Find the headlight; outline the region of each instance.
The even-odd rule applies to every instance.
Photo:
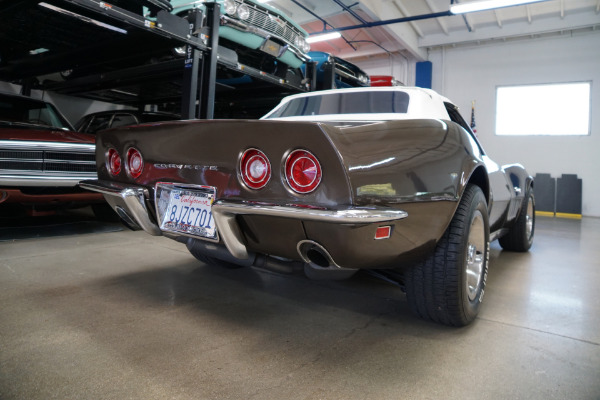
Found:
[[[295,46],[303,52],[306,53],[310,51],[310,46],[306,41],[304,37],[300,36],[296,36],[295,40],[294,41]]]
[[[232,15],[235,14],[237,8],[236,4],[234,0],[225,0],[223,3],[224,10],[226,14]]]
[[[308,44],[305,40],[304,43],[302,50],[306,53],[308,53],[309,52],[311,48],[310,44]]]
[[[240,20],[244,20],[248,19],[250,15],[250,11],[249,7],[245,4],[241,4],[238,8],[237,11],[237,15]]]

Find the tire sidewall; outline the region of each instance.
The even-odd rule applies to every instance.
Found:
[[[458,266],[460,269],[461,278],[459,282],[461,286],[459,290],[465,322],[470,322],[477,316],[484,296],[488,272],[489,260],[489,220],[486,200],[481,190],[477,187],[471,200],[469,211],[464,222],[466,226],[463,242],[462,258]],[[471,225],[479,211],[483,220],[484,226],[484,252],[483,256],[484,264],[482,270],[481,277],[474,300],[469,299],[467,284],[467,258],[469,235],[471,229]]]
[[[526,193],[526,194],[522,211],[523,215],[524,243],[525,244],[524,248],[528,250],[532,246],[535,233],[535,210],[536,212],[534,192],[533,194],[533,188],[529,188]],[[533,209],[533,213],[531,217],[533,220],[533,224],[531,234],[527,237],[526,230],[526,226],[527,220],[526,220],[528,208],[530,202],[532,203]]]

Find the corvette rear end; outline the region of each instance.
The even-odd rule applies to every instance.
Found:
[[[102,192],[116,211],[131,227],[141,228],[154,235],[165,235],[185,242],[201,241],[214,257],[244,264],[251,263],[256,253],[309,263],[316,268],[346,269],[391,267],[427,252],[443,232],[456,206],[458,187],[451,176],[444,183],[427,182],[435,190],[418,194],[410,177],[406,177],[407,168],[418,174],[420,168],[431,168],[427,149],[439,146],[461,146],[458,136],[450,134],[441,122],[404,121],[343,127],[310,122],[251,121],[195,121],[143,126],[102,132],[97,141],[97,160],[100,181],[85,181],[82,187]],[[416,129],[421,131],[422,155],[407,151],[405,160],[391,158],[378,151],[369,153],[365,139],[377,133],[382,141],[390,140],[392,124],[395,138],[404,130],[408,138]],[[459,169],[466,154],[451,161]],[[389,154],[398,152],[393,146],[388,149]]]

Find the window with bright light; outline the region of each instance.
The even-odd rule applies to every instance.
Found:
[[[550,135],[554,136],[563,135],[590,135],[591,82],[572,83],[550,84],[522,86],[509,86],[497,87],[496,100],[496,124],[495,131],[497,135]]]

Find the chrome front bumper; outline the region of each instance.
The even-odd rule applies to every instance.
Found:
[[[281,36],[260,28],[243,22],[224,15],[225,16],[221,16],[221,22],[224,26],[228,26],[241,32],[251,33],[265,40],[272,38],[275,38],[284,43],[288,43],[288,45],[284,47],[284,51],[278,56],[281,57],[285,52],[285,50],[289,51],[295,55],[296,57],[304,62],[307,62],[311,60],[309,56],[305,53],[304,53],[293,44]]]
[[[338,210],[324,210],[299,207],[243,203],[218,200],[211,206],[220,239],[232,255],[239,259],[245,259],[249,257],[244,238],[236,219],[236,215],[257,215],[324,222],[338,224],[366,224],[388,222],[405,218],[409,215],[404,211],[385,208],[350,208]],[[163,235],[154,216],[149,210],[146,203],[150,201],[149,191],[144,187],[108,181],[94,180],[88,180],[80,183],[81,188],[102,193],[109,203],[122,218],[131,220],[149,234],[156,236]]]

